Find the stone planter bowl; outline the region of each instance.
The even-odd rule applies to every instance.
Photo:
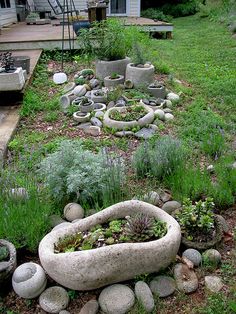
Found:
[[[165,268],[174,260],[178,251],[181,239],[181,234],[180,227],[176,220],[158,207],[141,201],[132,200],[115,204],[93,215],[74,223],[70,226],[53,231],[44,237],[39,246],[39,255],[41,263],[43,267],[50,277],[60,284],[71,289],[78,290],[90,290],[114,283],[131,279],[138,275],[145,273],[153,273]],[[79,231],[84,231],[89,229],[98,224],[102,224],[113,219],[123,218],[128,215],[136,214],[139,213],[144,213],[150,216],[158,218],[167,223],[167,233],[163,238],[153,241],[138,243],[121,243],[90,250],[54,254],[54,244],[58,242],[59,238],[74,234]]]
[[[95,112],[100,111],[105,111],[106,109],[106,105],[103,103],[94,103],[94,110]]]
[[[95,103],[102,103],[106,102],[107,97],[106,96],[105,94],[104,94],[100,96],[95,95],[95,93],[99,90],[92,90],[91,93],[91,98],[94,102]]]
[[[152,85],[151,83],[148,87],[148,92],[155,97],[158,98],[164,99],[166,96],[166,91],[165,86],[161,85],[159,86],[161,87],[152,87]]]
[[[90,115],[89,111],[88,113],[80,112],[82,111],[78,111],[73,113],[73,117],[74,121],[81,123],[88,122],[90,119]]]
[[[114,79],[111,79],[110,76],[105,77],[104,80],[104,86],[108,88],[115,87],[119,85],[124,83],[124,76],[122,75],[118,75],[118,78]]]
[[[154,75],[154,71],[155,69],[153,65],[151,65],[148,67],[138,68],[140,67],[135,67],[134,64],[130,63],[127,65],[126,72],[126,80],[129,80],[133,82],[134,86],[134,87],[138,87],[141,85],[147,85],[151,84],[152,81],[153,83]]]
[[[92,100],[88,99],[88,104],[84,105],[85,104],[81,104],[81,102],[79,103],[80,111],[85,113],[93,111],[94,106],[94,102]]]
[[[14,245],[10,242],[6,240],[2,239],[0,239],[0,245],[3,246],[7,247],[7,248],[9,252],[9,257],[8,261],[4,261],[0,262],[0,290],[2,289],[5,283],[9,280],[15,269],[17,264],[16,257],[16,250]]]
[[[126,130],[131,129],[138,126],[142,127],[153,122],[154,118],[154,110],[145,105],[141,103],[140,104],[147,110],[147,114],[138,120],[130,121],[117,121],[110,118],[109,116],[112,111],[121,111],[125,110],[125,107],[114,107],[109,109],[105,112],[103,120],[104,126],[105,126],[116,129],[117,130]]]
[[[124,59],[112,61],[108,61],[98,60],[96,62],[95,68],[96,66],[96,77],[100,79],[100,80],[104,80],[105,77],[112,75],[112,73],[116,73],[125,76],[126,68],[127,64],[130,63],[130,58],[127,57]]]
[[[73,102],[77,97],[77,96],[72,93],[68,93],[66,94],[61,96],[59,101],[61,109],[64,111],[68,111],[67,110]]]

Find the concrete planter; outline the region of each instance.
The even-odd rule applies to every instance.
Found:
[[[105,93],[100,89],[101,90],[92,90],[91,93],[91,98],[94,102],[95,103],[102,103],[106,102],[107,97]]]
[[[121,112],[127,109],[124,107],[115,107],[111,108],[105,112],[103,121],[104,125],[105,126],[116,129],[117,130],[126,130],[131,129],[138,126],[142,127],[153,122],[154,118],[154,113],[153,109],[152,109],[147,106],[143,104],[141,105],[147,110],[147,114],[138,120],[130,121],[117,121],[110,118],[110,113],[113,111],[117,111]]]
[[[112,75],[112,73],[116,73],[125,76],[126,68],[127,64],[130,63],[130,58],[127,57],[124,59],[112,61],[108,61],[98,60],[96,62],[96,77],[97,77],[102,80],[104,80],[105,77]]]
[[[2,72],[0,74],[0,91],[21,91],[25,83],[25,80],[23,71],[24,70],[20,67],[16,69],[15,72],[10,73]]]
[[[106,109],[106,105],[103,103],[94,103],[94,110],[95,112],[100,111],[105,111]]]
[[[118,75],[118,78],[113,79],[109,76],[105,77],[104,80],[104,86],[108,88],[115,87],[119,85],[124,83],[124,76],[122,75]]]
[[[70,92],[66,94],[61,96],[59,101],[61,109],[65,112],[66,112],[68,108],[69,108],[71,104],[77,97],[76,95],[75,95],[71,92]]]
[[[166,96],[166,91],[165,86],[161,85],[156,85],[155,87],[155,84],[150,84],[148,87],[148,92],[155,97],[158,98],[164,99]]]
[[[3,287],[4,290],[4,286],[10,278],[13,273],[15,269],[17,264],[16,257],[16,250],[14,245],[10,242],[6,240],[2,239],[0,239],[0,245],[3,246],[7,247],[7,248],[9,252],[9,257],[8,261],[4,261],[0,262],[0,292]]]
[[[44,237],[39,246],[39,255],[41,263],[43,267],[50,277],[60,284],[71,289],[78,290],[90,290],[114,283],[131,279],[138,275],[156,272],[167,267],[175,258],[179,248],[181,237],[180,227],[176,220],[168,214],[156,206],[141,201],[134,200],[122,202],[111,206],[102,211],[90,216],[75,223],[70,226],[53,231]],[[147,242],[137,243],[121,243],[90,250],[55,254],[54,251],[54,245],[59,239],[77,232],[87,230],[98,224],[102,224],[110,220],[120,218],[137,213],[144,213],[150,216],[158,218],[167,223],[167,233],[162,239]]]
[[[94,107],[94,103],[93,101],[88,99],[88,100],[86,104],[82,104],[82,100],[79,104],[80,110],[81,112],[86,113],[93,111]]]
[[[138,68],[140,67],[135,67],[134,64],[130,63],[127,65],[126,72],[126,80],[129,80],[134,83],[134,87],[137,87],[141,85],[148,85],[152,83],[154,79],[154,67],[155,66],[151,65],[148,67]]]
[[[86,113],[79,111],[75,112],[74,111],[73,118],[76,122],[82,123],[87,122],[90,120],[90,113]]]

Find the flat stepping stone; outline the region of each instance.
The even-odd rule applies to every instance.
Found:
[[[205,283],[206,289],[210,291],[211,292],[216,293],[220,291],[223,287],[224,285],[220,277],[216,276],[205,276]]]
[[[135,302],[135,297],[133,291],[128,287],[124,285],[118,284],[114,284],[103,289],[99,297],[98,301],[101,308],[104,313],[113,314],[124,314],[128,312],[133,306]]]
[[[39,304],[41,308],[45,311],[49,313],[57,313],[65,309],[68,305],[69,301],[69,297],[67,291],[63,288],[58,286],[54,286],[47,289],[40,295],[39,300]]]
[[[154,129],[153,131],[153,128],[144,128],[140,129],[137,133],[136,131],[135,135],[138,139],[139,138],[147,139],[151,137],[156,133]]]
[[[141,281],[140,281],[135,284],[135,293],[136,297],[142,305],[147,313],[149,313],[153,311],[155,305],[153,296],[151,291],[149,287],[145,282]]]
[[[174,276],[178,290],[184,293],[188,294],[193,292],[197,290],[198,286],[198,279],[194,271],[189,269],[186,265],[179,263],[175,265],[174,270]]]
[[[98,312],[99,306],[98,302],[95,300],[91,300],[87,302],[82,308],[79,313],[80,314],[96,314]]]
[[[189,260],[194,264],[194,266],[198,267],[201,263],[202,261],[202,257],[200,252],[195,249],[188,249],[183,252],[182,256],[187,258]]]
[[[163,298],[168,296],[174,293],[176,289],[176,285],[175,280],[171,277],[163,275],[164,276],[158,276],[153,279],[150,283],[150,288],[153,294],[155,294]]]

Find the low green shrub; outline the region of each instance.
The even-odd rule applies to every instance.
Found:
[[[93,204],[98,203],[102,206],[109,205],[121,198],[122,188],[124,180],[124,169],[122,161],[118,158],[112,158],[100,151],[96,154],[90,151],[83,149],[83,144],[79,141],[71,141],[67,140],[62,142],[57,150],[52,154],[47,156],[40,164],[38,172],[51,192],[54,199],[58,201],[66,201],[79,199],[80,202],[90,202]]]
[[[172,18],[170,15],[166,15],[160,10],[156,8],[149,8],[145,10],[144,9],[141,13],[141,16],[147,18],[155,20],[166,21],[164,22],[169,22],[173,19]]]
[[[186,0],[181,2],[183,2],[184,3],[173,4],[167,3],[160,7],[160,10],[166,15],[170,15],[176,18],[178,17],[191,15],[195,14],[198,10],[198,6],[199,2],[198,0]]]
[[[152,142],[141,144],[135,153],[133,157],[133,166],[135,170],[138,177],[144,177],[148,175],[156,178],[160,180],[174,172],[179,168],[183,166],[186,156],[186,152],[181,142],[173,138],[165,136],[152,143]]]
[[[11,241],[18,249],[23,247],[33,252],[37,250],[38,245],[42,238],[49,230],[49,221],[48,217],[52,214],[53,210],[48,196],[47,195],[47,191],[38,187],[37,183],[26,173],[21,176],[16,172],[6,173],[8,172],[2,170],[0,180],[0,237]],[[11,193],[11,189],[21,187],[25,188],[27,192],[26,197],[22,196],[17,196],[17,194]]]

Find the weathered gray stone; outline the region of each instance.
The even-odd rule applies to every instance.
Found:
[[[97,60],[96,63],[96,77],[102,80],[106,77],[112,75],[112,73],[116,73],[125,76],[126,68],[127,64],[130,62],[130,58],[126,58],[121,60],[109,61]]]
[[[98,302],[95,300],[91,300],[87,302],[80,311],[79,314],[96,314],[98,312],[99,306]]]
[[[230,231],[229,225],[228,224],[224,217],[220,215],[216,215],[218,218],[219,222],[220,222],[224,232],[227,233]]]
[[[74,92],[72,93],[78,97],[83,96],[85,95],[87,91],[84,85],[79,85],[75,87],[72,92]]]
[[[131,63],[127,65],[126,70],[126,76],[125,74],[126,80],[131,80],[133,83],[135,88],[141,85],[147,85],[153,82],[154,76],[154,70],[155,70],[153,65],[150,65],[147,67],[140,68],[135,66]]]
[[[128,287],[124,285],[118,284],[114,284],[114,285],[106,287],[101,293],[98,300],[100,306],[103,312],[109,314],[125,314],[131,309],[135,302],[135,297],[133,291]]]
[[[152,293],[164,298],[174,293],[176,289],[176,287],[175,280],[169,276],[161,275],[156,277],[150,282],[150,288],[152,292]]]
[[[137,132],[135,133],[135,137],[140,138],[146,139],[150,138],[155,134],[155,130],[152,128],[143,128],[141,129]]]
[[[165,114],[168,113],[172,113],[173,112],[172,109],[168,108],[164,108],[163,110]]]
[[[166,99],[171,101],[171,102],[175,104],[179,102],[180,98],[179,95],[178,95],[174,93],[170,92],[171,93],[168,93],[166,98],[168,98]]]
[[[66,221],[62,219],[59,215],[53,215],[49,216],[49,219],[51,227],[54,227],[62,223],[66,222]]]
[[[156,117],[161,120],[164,121],[165,119],[165,114],[163,110],[162,109],[159,109],[155,110],[155,117]]]
[[[94,78],[95,79],[91,79],[89,83],[90,83],[91,88],[93,89],[99,86],[100,85],[100,81],[99,80]]]
[[[144,195],[143,200],[144,201],[148,203],[152,204],[156,206],[160,206],[161,202],[161,201],[160,197],[158,193],[154,191],[152,191],[148,192],[148,193]]]
[[[78,129],[84,130],[90,127],[91,126],[93,125],[89,122],[86,123],[80,123],[82,124],[78,125]]]
[[[174,119],[174,118],[173,114],[169,113],[165,113],[164,121],[165,120],[166,121],[170,121]]]
[[[74,82],[71,82],[67,83],[64,87],[62,91],[63,94],[65,94],[71,91],[75,88],[76,84]]]
[[[146,283],[142,281],[138,281],[135,285],[135,293],[136,297],[142,305],[147,313],[149,313],[153,311],[155,305],[154,303],[154,299],[151,291],[149,287]]]
[[[100,135],[101,133],[101,128],[97,126],[91,126],[89,127],[84,129],[84,132],[90,135],[95,136],[95,137]]]
[[[169,214],[171,214],[176,210],[181,208],[181,204],[179,202],[175,201],[167,201],[162,207],[162,209],[168,213]]]
[[[104,112],[102,111],[96,111],[95,113],[95,117],[98,118],[103,118],[104,114]]]
[[[156,192],[160,194],[159,195],[161,199],[164,203],[170,201],[171,199],[171,194],[165,191],[165,190],[160,189]]]
[[[119,131],[114,134],[118,137],[127,137],[134,136],[134,132],[130,131]]]
[[[173,107],[172,102],[169,100],[165,100],[165,107],[168,108],[172,109]]]
[[[76,219],[80,219],[84,218],[84,209],[79,204],[75,203],[68,203],[64,208],[64,215],[67,220],[71,222]]]
[[[47,281],[45,273],[42,267],[39,265],[35,263],[29,262],[30,263],[25,263],[16,268],[13,275],[12,280],[12,285],[14,290],[16,294],[23,298],[30,299],[35,298],[40,295],[45,288],[47,283]]]
[[[206,250],[203,254],[203,260],[206,262],[208,262],[212,264],[217,265],[221,262],[221,254],[215,249],[210,249]]]
[[[183,256],[187,258],[189,260],[194,264],[194,266],[198,267],[201,263],[202,261],[202,257],[200,252],[195,249],[190,249],[192,248],[185,250],[182,255]]]
[[[178,290],[187,294],[196,291],[198,287],[198,279],[194,271],[189,269],[186,265],[179,263],[175,265],[174,270],[174,276]]]
[[[205,276],[205,283],[206,289],[210,291],[210,292],[217,293],[222,289],[224,285],[220,277],[214,276]]]
[[[0,264],[0,291],[3,288],[5,283],[7,283],[16,267],[17,263],[16,258],[16,249],[14,245],[10,242],[6,240],[2,239],[0,239],[0,245],[6,247],[9,253],[9,257],[7,261],[1,261]]]
[[[80,290],[92,290],[110,284],[131,279],[140,274],[157,272],[161,269],[166,268],[173,260],[176,256],[180,244],[181,236],[180,227],[176,220],[158,207],[145,202],[132,200],[119,203],[111,206],[95,214],[85,218],[64,228],[51,232],[44,237],[39,246],[39,254],[40,260],[44,268],[51,278],[62,285],[71,289]],[[97,249],[85,251],[78,251],[70,253],[56,254],[54,251],[54,245],[59,239],[76,232],[90,229],[92,226],[105,223],[111,219],[122,218],[137,213],[144,213],[148,215],[165,221],[167,225],[167,234],[163,238],[156,240],[143,243],[125,243],[107,246]]]
[[[70,312],[65,310],[63,310],[58,313],[60,314],[70,314]]]
[[[110,101],[107,106],[107,110],[112,108],[115,107],[116,103],[114,101]]]
[[[94,117],[92,117],[91,120],[90,119],[92,125],[96,126],[101,128],[102,127],[102,123],[98,118]]]
[[[66,309],[69,303],[69,297],[67,291],[63,288],[58,286],[54,286],[47,289],[40,295],[39,300],[39,304],[41,308],[45,311],[49,313],[57,313],[61,311],[62,310]]]

